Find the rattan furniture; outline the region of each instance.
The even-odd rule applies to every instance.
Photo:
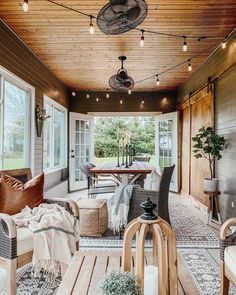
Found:
[[[226,221],[222,226],[220,232],[220,247],[221,269],[221,295],[228,295],[229,289],[229,282],[231,282],[236,288],[236,231],[232,232],[231,227],[236,224],[236,217],[235,217]]]
[[[168,205],[169,191],[170,184],[173,172],[175,165],[172,165],[174,166],[164,168],[161,178],[159,191],[155,191],[147,190],[137,187],[134,187],[132,194],[132,196],[130,201],[130,205],[128,217],[128,221],[130,221],[136,218],[142,214],[143,213],[141,208],[140,207],[140,203],[144,202],[148,197],[150,198],[152,202],[157,204],[157,213],[161,218],[165,220],[170,224],[169,211]]]
[[[104,234],[108,226],[108,217],[107,200],[105,199],[82,199],[78,201],[79,214],[80,222],[80,236],[98,237],[102,237],[103,232]]]
[[[0,266],[7,270],[7,285],[8,295],[16,295],[16,269],[28,263],[32,260],[33,250],[33,234],[27,227],[23,228],[17,228],[13,220],[12,216],[5,214],[0,214]],[[78,209],[77,205],[74,201],[65,199],[54,198],[52,199],[48,198],[43,201],[46,203],[53,204],[57,204],[62,206],[77,218],[78,216]],[[18,179],[24,183],[31,179],[31,172],[29,168],[25,169],[21,169],[2,171],[5,173]],[[78,249],[78,242],[77,247]]]

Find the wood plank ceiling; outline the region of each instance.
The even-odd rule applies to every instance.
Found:
[[[38,56],[52,71],[55,75],[69,87],[84,90],[91,90],[102,91],[109,88],[108,81],[110,76],[117,72],[120,65],[117,59],[119,55],[126,55],[128,59],[125,65],[130,76],[136,81],[149,77],[187,59],[214,44],[222,38],[197,41],[188,39],[188,52],[182,52],[182,39],[145,34],[145,47],[139,47],[140,33],[134,30],[118,36],[108,36],[101,33],[95,24],[95,34],[91,36],[88,32],[89,19],[74,12],[69,11],[43,0],[29,0],[29,13],[24,13],[21,8],[21,0],[0,0],[0,16],[16,33]],[[224,36],[231,32],[236,26],[236,0],[147,0],[149,11],[146,20],[141,24],[140,28],[183,35],[201,35]],[[168,90],[175,89],[191,75],[187,70],[187,65],[184,65],[160,77],[160,90]],[[60,0],[58,2],[96,16],[98,12],[108,1],[82,0]],[[156,91],[157,87],[154,78],[134,86],[136,91]],[[193,70],[202,63],[213,50],[212,49],[192,61]]]

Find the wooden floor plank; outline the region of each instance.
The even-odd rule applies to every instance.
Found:
[[[120,271],[121,263],[121,259],[122,253],[120,252],[115,253],[113,251],[112,256],[110,252],[110,254],[108,263],[107,272],[108,273],[112,271]]]
[[[106,273],[109,255],[109,254],[105,255],[97,255],[96,263],[95,264],[92,279],[91,281],[89,290],[88,295],[95,295],[99,294],[99,286],[100,282],[104,279]]]
[[[200,294],[193,280],[193,279],[186,266],[183,258],[181,254],[179,252],[178,254],[178,276],[181,284],[184,291],[184,294],[189,295],[200,295]]]
[[[84,258],[84,257],[81,253],[77,252],[76,252],[73,257],[64,276],[62,281],[58,289],[57,294],[58,295],[70,295],[72,294],[75,283],[78,276],[79,271]]]
[[[83,263],[80,270],[72,295],[87,295],[89,288],[90,283],[92,276],[94,267],[96,260],[96,254],[94,253],[95,254],[86,255],[84,259],[83,258]]]

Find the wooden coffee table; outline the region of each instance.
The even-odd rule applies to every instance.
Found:
[[[99,295],[99,285],[101,281],[106,273],[114,270],[117,271],[121,270],[121,264],[122,252],[106,251],[102,252],[88,251],[79,251],[75,253],[75,254],[64,276],[62,281],[56,294],[59,295]],[[178,289],[179,295],[199,295],[199,292],[191,276],[187,270],[184,264],[182,256],[178,253]]]

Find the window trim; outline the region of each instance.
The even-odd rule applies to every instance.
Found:
[[[52,106],[63,112],[65,116],[64,121],[64,144],[63,149],[64,147],[63,160],[63,165],[52,168],[52,167],[44,169],[44,151],[43,154],[43,170],[46,175],[59,171],[68,167],[68,156],[67,152],[68,148],[68,109],[51,98],[44,94],[43,99],[43,107],[45,110],[45,104],[48,104]],[[53,146],[52,150],[54,147],[54,135],[52,140],[53,144]],[[43,149],[44,147],[44,134],[43,136]],[[54,157],[51,156],[53,155],[49,155],[53,158],[54,161]]]
[[[33,176],[35,175],[35,117],[34,119],[35,111],[35,87],[25,81],[2,66],[0,64],[0,113],[1,115],[0,126],[3,126],[3,110],[4,88],[4,81],[7,81],[20,88],[28,92],[30,97],[29,98],[30,107],[29,108],[29,121],[30,119],[29,126],[28,124],[30,130],[29,133],[29,154],[30,152],[29,161],[29,167]],[[3,133],[1,128],[0,130],[0,134],[1,138],[0,143],[0,157],[2,156],[3,152]],[[2,158],[0,158],[0,164],[2,164]]]

